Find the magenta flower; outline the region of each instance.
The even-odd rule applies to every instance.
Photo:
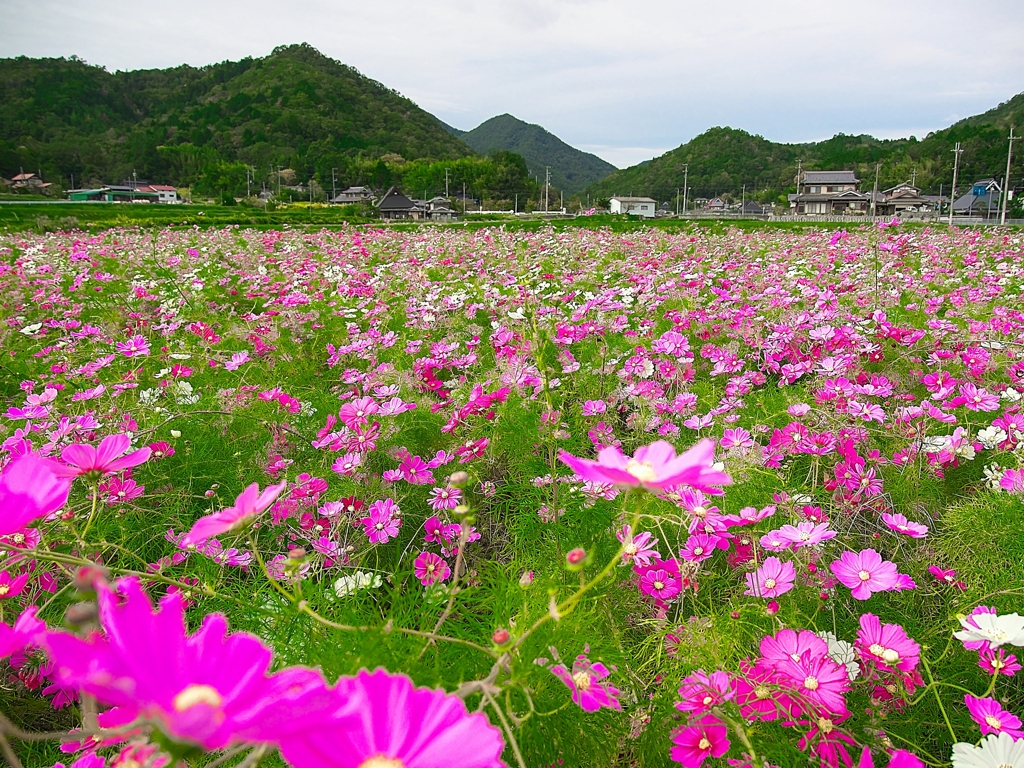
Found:
[[[862,659],[871,661],[886,668],[906,673],[912,672],[916,668],[920,654],[920,646],[908,636],[902,627],[896,624],[882,624],[876,615],[865,613],[860,618],[860,628],[857,634],[857,641],[855,645]]]
[[[60,456],[67,466],[58,468],[58,474],[67,477],[72,477],[85,475],[96,476],[118,472],[127,468],[136,466],[148,460],[152,452],[149,447],[143,447],[131,453],[124,455],[130,448],[130,439],[126,434],[109,435],[102,440],[97,448],[87,444],[76,444],[65,447]]]
[[[237,497],[234,505],[219,512],[200,518],[181,541],[181,546],[197,545],[219,534],[240,528],[257,515],[269,508],[287,486],[287,480],[276,485],[268,487],[260,495],[258,483],[254,483],[249,486]]]
[[[366,425],[369,421],[369,417],[379,412],[380,408],[374,399],[368,397],[361,397],[343,405],[340,410],[339,417],[344,424],[352,430],[358,425]]]
[[[150,350],[149,341],[142,335],[136,334],[130,339],[124,342],[117,342],[116,347],[117,351],[128,357],[144,356],[150,354]]]
[[[411,484],[429,484],[434,482],[434,478],[430,467],[420,456],[411,456],[403,460],[399,468],[403,478]]]
[[[801,656],[796,660],[791,658],[778,662],[776,669],[780,677],[780,681],[799,696],[797,700],[802,708],[813,714],[843,715],[847,712],[844,694],[849,688],[849,679],[845,666],[838,664],[827,656],[815,657],[808,653]]]
[[[707,438],[677,457],[671,443],[660,440],[639,449],[632,458],[627,458],[618,448],[609,446],[600,450],[596,461],[576,457],[562,450],[558,457],[585,481],[605,482],[626,487],[640,487],[653,491],[660,491],[677,486],[687,485],[709,493],[721,493],[714,486],[731,484],[731,479],[727,474],[713,468],[714,458],[714,442]]]
[[[450,568],[444,559],[433,553],[424,551],[414,560],[415,574],[424,586],[428,587],[439,581],[445,581],[451,574]]]
[[[955,586],[962,591],[966,589],[966,583],[956,579],[956,571],[952,569],[944,569],[933,565],[928,568],[929,573],[938,581]]]
[[[983,649],[979,651],[979,666],[990,675],[999,674],[1011,677],[1021,670],[1022,668],[1014,654],[1006,654],[1002,648],[996,650],[988,649]]]
[[[894,514],[884,513],[881,516],[883,521],[892,531],[906,535],[915,538],[926,538],[928,531],[927,526],[919,523],[909,521],[904,515],[898,513]]]
[[[12,598],[18,595],[22,592],[31,575],[27,573],[17,576],[12,576],[7,570],[0,571],[0,599]]]
[[[1024,738],[1024,733],[1021,729],[1021,719],[1004,709],[994,698],[978,698],[966,693],[964,699],[971,716],[980,727],[982,736],[993,734],[1006,733],[1015,739]]]
[[[442,766],[446,768],[504,768],[501,756],[504,746],[500,730],[491,725],[482,713],[469,714],[462,699],[439,690],[416,688],[408,677],[379,669],[374,672],[361,671],[355,678],[341,678],[331,692],[333,707],[303,721],[304,726],[278,739],[282,755],[293,768],[384,768]]]
[[[37,606],[31,606],[20,614],[13,627],[0,622],[0,660],[5,659],[13,654],[23,651],[29,646],[35,644],[38,636],[46,630],[46,625],[35,617]]]
[[[999,481],[999,487],[1012,494],[1024,494],[1024,469],[1006,469]]]
[[[727,727],[719,720],[709,715],[672,734],[672,741],[675,746],[670,751],[671,759],[687,768],[699,768],[707,757],[719,758],[730,749]]]
[[[715,550],[722,539],[718,536],[703,533],[699,534],[691,534],[687,539],[680,551],[680,557],[687,562],[700,562],[709,558],[713,555]]]
[[[550,671],[558,677],[572,692],[571,700],[587,712],[595,712],[603,707],[621,710],[621,706],[617,699],[619,691],[613,686],[600,682],[612,674],[608,668],[600,662],[591,662],[584,653],[574,660],[571,673],[561,664],[553,665]]]
[[[767,557],[754,574],[747,573],[745,577],[748,587],[744,595],[766,598],[775,598],[793,589],[796,576],[794,565],[790,562],[782,562],[776,557]]]
[[[773,667],[786,660],[797,660],[805,654],[812,658],[820,658],[828,655],[828,645],[826,641],[810,630],[800,630],[784,629],[772,636],[765,636],[761,641],[759,649],[766,662]]]
[[[310,670],[294,668],[267,677],[272,652],[258,638],[242,633],[227,635],[227,623],[223,614],[208,614],[197,632],[187,636],[182,593],[167,594],[155,612],[136,578],[124,578],[110,586],[101,582],[96,585],[99,613],[105,636],[94,634],[86,640],[63,632],[49,632],[39,638],[52,659],[55,679],[62,685],[74,687],[104,703],[122,708],[127,722],[140,717],[156,721],[173,739],[195,743],[208,750],[219,749],[239,741],[266,741],[275,729],[285,728],[300,710],[284,704],[305,692],[315,695],[317,687],[324,688],[321,678]]]
[[[715,671],[709,675],[702,670],[697,670],[683,680],[678,692],[682,700],[675,705],[678,710],[686,712],[702,713],[707,711],[711,708],[732,699],[735,695],[729,675],[721,671]]]
[[[622,565],[635,564],[639,566],[645,566],[650,564],[651,558],[660,556],[656,548],[658,542],[650,532],[643,532],[633,535],[631,526],[625,524],[617,533],[617,538],[622,544]]]
[[[462,497],[462,492],[459,488],[445,487],[444,488],[436,487],[431,490],[428,504],[434,511],[449,509],[454,509],[461,503]]]
[[[644,594],[663,600],[669,600],[677,596],[682,591],[677,573],[670,572],[660,568],[654,569],[648,569],[642,574],[639,587]]]
[[[885,560],[873,549],[866,549],[859,553],[844,552],[840,559],[831,563],[830,570],[843,585],[851,589],[852,596],[859,600],[867,600],[874,592],[894,590],[898,584],[898,576],[896,564]]]
[[[391,498],[373,502],[367,509],[368,516],[359,520],[360,524],[364,526],[365,532],[371,543],[385,543],[398,535],[400,520],[395,517],[401,511]]]
[[[918,758],[912,754],[903,750],[897,750],[892,753],[890,761],[887,768],[925,768],[925,764]],[[860,760],[856,768],[876,768],[869,748],[865,747]]]
[[[60,474],[61,466],[31,451],[7,463],[0,474],[0,536],[16,533],[34,520],[47,516],[60,509],[67,503],[71,483]]]

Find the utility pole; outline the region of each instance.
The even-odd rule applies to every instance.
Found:
[[[682,212],[685,217],[687,210],[688,179],[688,163],[684,163],[684,174],[683,197],[683,208]]]
[[[676,206],[676,215],[678,218],[680,211],[680,189],[681,188],[677,187]]]
[[[1012,156],[1012,149],[1013,143],[1018,137],[1014,137],[1013,133],[1015,126],[1011,125],[1009,140],[1008,154],[1006,172],[1004,179],[1004,184],[1002,206],[1000,224],[1005,226],[1006,216],[1007,202],[1010,192],[1010,181],[1009,181]]]
[[[547,213],[549,209],[549,194],[550,172],[550,168],[546,166],[545,187],[545,213]]]
[[[560,191],[560,208],[564,214],[564,192]]]
[[[277,194],[280,198],[281,184],[281,166],[277,164]]]
[[[462,199],[463,205],[463,212],[465,216],[467,203],[466,202],[466,185],[464,180],[463,185],[463,195]]]
[[[336,189],[336,168],[332,166],[332,195],[331,202],[333,203],[337,196]]]
[[[518,193],[515,193],[514,213],[518,214]]]
[[[249,198],[251,195],[251,170],[249,166],[246,166],[247,188],[247,193],[246,197]]]
[[[449,170],[447,167],[445,170],[445,198],[449,197]]]
[[[745,183],[742,188],[741,207],[740,211],[741,217],[744,213],[745,203]]]
[[[916,188],[916,163],[913,167],[912,172],[912,180],[911,184]]]
[[[872,196],[872,204],[871,208],[872,212],[872,219],[874,220],[876,216],[876,208],[878,189],[878,179],[881,163],[876,163],[876,169],[875,178]]]
[[[951,190],[949,217],[948,224],[952,227],[953,219],[953,207],[955,199],[956,184],[957,180],[959,158],[963,151],[960,142],[956,142],[955,147],[952,151],[955,156],[954,163],[953,182]]]

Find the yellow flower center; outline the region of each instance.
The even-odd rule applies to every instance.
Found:
[[[219,692],[211,686],[202,684],[193,684],[182,690],[173,700],[174,709],[179,713],[183,713],[200,704],[205,704],[212,707],[219,707],[223,704],[223,700]]]
[[[700,546],[694,548],[693,553],[695,556],[699,556],[703,554],[704,548]]]
[[[776,580],[772,578],[767,578],[764,583],[764,586],[768,589],[773,589],[776,585]]]
[[[882,656],[886,649],[879,644],[875,643],[870,645],[868,650],[872,655],[880,657]]]
[[[706,737],[702,737],[698,744],[698,748],[701,750],[707,750],[711,747],[711,743]]]
[[[759,686],[754,689],[754,694],[757,699],[761,700],[769,698],[771,694],[770,690],[764,686]]]
[[[865,570],[862,570],[857,574],[861,581],[868,581],[871,577],[869,572]]]
[[[703,698],[702,703],[705,707],[706,706],[710,704],[714,701],[713,697],[709,695],[707,695]]]
[[[665,586],[664,582],[660,581],[655,581],[653,585],[655,589],[659,591],[663,590]]]
[[[5,596],[9,593],[11,587],[7,584],[0,584],[0,597]]]
[[[882,655],[883,660],[890,664],[898,662],[900,658],[899,654],[896,650],[886,648]]]
[[[988,726],[994,729],[999,730],[1001,729],[1001,723],[998,719],[991,715],[985,715],[985,721]]]
[[[583,671],[582,670],[573,674],[572,678],[578,690],[586,692],[591,686],[592,682],[592,678],[589,672]]]
[[[358,768],[406,768],[405,763],[398,759],[386,757],[382,755],[372,757],[360,764]]]
[[[817,679],[812,676],[808,676],[804,682],[803,687],[811,691],[816,691],[819,687],[819,683]]]
[[[824,734],[829,734],[834,730],[834,726],[831,720],[825,717],[817,719],[817,725],[820,731]]]
[[[635,459],[630,458],[624,469],[642,483],[650,482],[655,480],[657,475],[650,462],[639,462]]]

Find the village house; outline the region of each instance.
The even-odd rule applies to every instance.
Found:
[[[623,213],[640,216],[646,218],[652,218],[656,216],[657,201],[648,197],[627,197],[615,196],[610,198],[609,208],[609,212],[613,214],[621,214]]]
[[[831,215],[864,214],[870,210],[870,195],[858,192],[857,187],[859,183],[854,171],[807,171],[802,173],[798,183],[797,193],[789,195],[790,208],[798,215]]]
[[[921,190],[912,184],[906,182],[883,191],[876,202],[876,215],[882,216],[899,215],[906,213],[931,213],[935,207],[933,201],[922,195]]]
[[[1001,193],[1001,185],[993,178],[987,178],[975,182],[968,193],[961,196],[953,203],[953,216],[987,216],[991,212],[998,210]]]
[[[353,186],[344,190],[331,200],[332,203],[341,204],[355,204],[368,202],[372,202],[374,195],[373,190],[367,187],[361,186]]]
[[[44,182],[41,177],[33,173],[26,173],[22,172],[14,176],[10,181],[9,186],[13,189],[24,189],[28,191],[36,192],[45,194],[53,184]]]

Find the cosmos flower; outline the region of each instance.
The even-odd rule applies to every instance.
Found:
[[[678,457],[671,443],[660,440],[639,449],[632,458],[627,458],[618,448],[609,446],[600,450],[596,461],[576,457],[562,450],[558,457],[585,481],[605,482],[626,487],[640,487],[655,492],[677,486],[686,485],[710,493],[721,493],[714,486],[731,484],[731,478],[726,474],[714,468],[714,441],[705,439]]]
[[[0,599],[12,598],[22,593],[31,575],[32,574],[26,573],[16,576],[12,576],[7,570],[0,571]]]
[[[730,749],[727,727],[717,718],[707,716],[675,732],[672,736],[673,747],[670,752],[671,759],[687,768],[699,768],[708,757],[719,758]]]
[[[928,531],[927,526],[919,523],[909,521],[904,515],[897,513],[893,514],[887,513],[883,513],[881,517],[883,521],[892,531],[906,535],[915,538],[926,538]]]
[[[0,474],[0,537],[16,533],[33,521],[47,516],[60,509],[66,504],[70,489],[70,482],[62,476],[61,467],[52,461],[32,452],[28,452],[16,458],[6,465]]]
[[[680,594],[681,588],[677,573],[670,572],[660,568],[646,569],[640,578],[640,590],[645,594],[663,600],[670,600]]]
[[[681,711],[699,713],[707,711],[711,708],[734,698],[735,694],[730,677],[726,672],[716,671],[709,675],[702,670],[698,670],[683,679],[682,684],[678,691],[682,700],[676,703],[676,708]]]
[[[634,535],[631,526],[625,524],[616,534],[618,539],[622,544],[622,565],[630,565],[635,564],[641,566],[649,565],[652,557],[659,557],[656,547],[658,540],[653,538],[651,532],[640,532]]]
[[[806,546],[814,546],[836,537],[836,531],[829,530],[827,522],[816,524],[810,521],[802,521],[795,526],[787,524],[783,526],[774,534],[780,539],[789,543],[794,551]]]
[[[1024,618],[1015,613],[1000,616],[993,612],[976,612],[969,616],[959,619],[962,630],[954,633],[955,638],[962,640],[969,649],[973,643],[975,648],[982,647],[997,648],[1007,643],[1020,647],[1024,646]]]
[[[860,618],[860,628],[857,634],[856,647],[862,659],[873,662],[885,668],[907,673],[911,672],[916,668],[920,654],[920,646],[908,636],[902,626],[895,624],[882,624],[876,615],[865,613]]]
[[[964,700],[971,716],[980,727],[982,735],[1007,733],[1015,739],[1024,738],[1024,733],[1021,729],[1021,722],[1020,718],[1003,709],[999,702],[992,698],[978,698],[966,693]]]
[[[147,446],[134,451],[125,455],[131,446],[130,437],[125,434],[108,435],[102,440],[97,448],[87,444],[76,444],[65,447],[60,455],[66,465],[58,468],[57,473],[64,477],[87,476],[98,476],[114,473],[146,462],[153,451]]]
[[[903,750],[896,750],[892,754],[886,768],[925,768],[925,764],[918,758],[912,754]],[[875,768],[875,764],[869,748],[865,747],[860,759],[856,768]]]
[[[250,484],[237,498],[234,505],[219,512],[200,518],[182,540],[182,546],[197,545],[219,534],[240,528],[257,515],[269,508],[287,486],[287,480],[267,488],[260,495],[258,483]]]
[[[396,516],[400,510],[393,500],[389,498],[373,502],[367,509],[368,516],[360,519],[359,523],[364,526],[365,532],[371,543],[377,543],[382,544],[397,536],[401,522]]]
[[[95,634],[86,639],[62,632],[47,632],[40,639],[52,659],[55,679],[63,685],[75,687],[104,703],[122,708],[129,720],[144,718],[154,720],[175,740],[194,743],[206,749],[220,749],[238,741],[268,741],[268,730],[285,727],[279,714],[288,710],[288,718],[295,718],[301,710],[282,705],[305,694],[316,696],[318,679],[312,671],[293,668],[268,677],[272,652],[256,637],[242,633],[228,635],[226,618],[220,614],[208,614],[197,631],[186,635],[183,597],[179,592],[164,596],[155,610],[135,577],[118,580],[112,587],[100,581],[96,585],[100,621],[106,635]]]
[[[953,768],[1024,768],[1024,739],[1015,740],[1009,733],[1003,733],[986,735],[977,746],[962,742],[954,744],[951,759]]]
[[[896,565],[888,561],[884,561],[874,549],[866,549],[859,553],[844,552],[839,560],[834,561],[829,568],[840,582],[851,589],[852,596],[859,600],[867,600],[874,592],[894,590],[899,583]]]
[[[765,598],[775,598],[793,589],[796,576],[794,565],[790,562],[782,562],[776,557],[767,557],[756,572],[745,574],[747,589],[744,594],[750,596]]]
[[[611,673],[607,667],[599,662],[591,662],[585,653],[578,656],[573,664],[571,673],[560,663],[551,667],[550,671],[572,690],[572,701],[581,707],[585,712],[595,712],[603,707],[617,709],[622,709],[617,699],[619,692],[616,688],[603,682]]]
[[[37,607],[31,606],[22,612],[12,627],[0,621],[0,660],[4,659],[23,650],[34,643],[38,635],[46,630],[46,625],[36,617]]]
[[[424,586],[428,587],[439,581],[445,581],[451,575],[451,569],[443,558],[431,552],[424,551],[419,554],[414,562],[415,574]]]

